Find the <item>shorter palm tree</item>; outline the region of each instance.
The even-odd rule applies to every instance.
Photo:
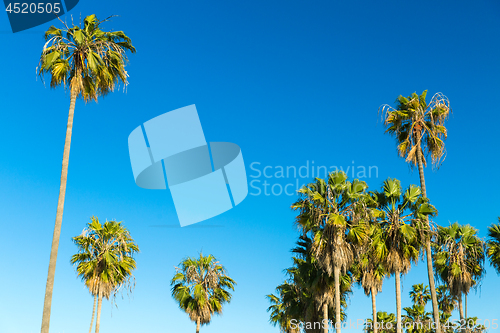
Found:
[[[407,333],[424,333],[431,332],[431,323],[432,319],[431,317],[432,313],[425,311],[425,305],[413,304],[412,307],[405,307],[406,314],[403,321]]]
[[[379,222],[373,221],[371,222],[368,234],[369,242],[360,247],[359,250],[360,254],[353,267],[355,278],[363,288],[366,296],[371,296],[372,304],[372,313],[373,333],[378,333],[378,326],[376,304],[376,297],[378,293],[382,291],[383,282],[388,274],[384,265],[387,254],[387,247]]]
[[[500,216],[498,219],[499,224],[494,224],[488,228],[488,236],[489,238],[487,242],[487,256],[489,257],[491,264],[496,270],[500,275]]]
[[[108,221],[103,224],[99,222],[98,218],[92,217],[91,222],[87,224],[87,228],[78,236],[73,238],[74,243],[78,246],[79,252],[71,257],[71,263],[77,265],[76,269],[78,275],[85,283],[90,292],[94,297],[94,304],[90,330],[91,332],[95,311],[96,301],[97,299],[97,310],[96,327],[95,332],[99,333],[101,307],[103,298],[108,299],[116,294],[122,287],[127,286],[131,289],[133,285],[130,281],[133,279],[132,272],[136,267],[136,262],[132,255],[140,251],[137,245],[131,237],[129,232],[120,222],[114,221]]]
[[[434,265],[437,273],[437,277],[445,283],[449,290],[451,295],[457,296],[458,300],[460,319],[465,320],[462,301],[462,295],[467,295],[472,287],[478,288],[478,282],[484,274],[485,248],[484,242],[477,235],[477,230],[469,225],[460,225],[456,222],[447,227],[439,227],[437,242],[434,246]]]
[[[380,333],[395,333],[396,329],[396,316],[392,313],[383,312],[379,311],[377,314],[377,324],[375,325],[371,319],[366,319],[366,324],[364,330],[367,333],[374,333],[375,327],[377,327]]]
[[[407,333],[426,333],[431,331],[432,313],[425,311],[425,307],[429,300],[431,300],[431,296],[429,291],[429,287],[422,283],[420,284],[416,284],[412,286],[412,289],[409,294],[412,300],[413,304],[411,307],[405,307],[406,314],[403,320]]]
[[[453,333],[454,331],[452,326],[449,321],[453,311],[458,307],[458,301],[456,296],[451,295],[446,285],[441,285],[437,287],[437,293],[440,315],[440,320],[442,329],[443,327],[443,332],[448,333]]]
[[[222,314],[222,310],[223,304],[230,302],[231,298],[230,290],[234,291],[235,281],[226,275],[226,270],[216,259],[213,255],[203,256],[201,252],[199,258],[188,258],[182,261],[176,269],[176,273],[171,281],[171,290],[173,298],[179,303],[179,307],[189,315],[190,319],[196,323],[196,332],[199,333],[201,325],[209,324],[213,314]]]
[[[424,286],[423,282],[420,284],[416,284],[412,286],[412,290],[410,292],[410,297],[412,300],[414,304],[419,305],[425,306],[430,299],[431,301],[431,297],[428,286]]]
[[[384,265],[389,273],[395,275],[396,293],[396,309],[397,323],[396,332],[400,333],[402,324],[401,305],[401,275],[406,273],[410,270],[412,263],[417,263],[421,251],[425,242],[429,235],[426,219],[437,214],[435,207],[430,204],[428,199],[422,196],[419,186],[411,185],[403,192],[400,181],[396,179],[389,179],[383,182],[382,191],[371,194],[378,203],[378,209],[372,209],[373,213],[377,216],[381,224],[387,249],[387,253]]]
[[[322,267],[318,265],[311,251],[313,241],[306,235],[302,235],[297,242],[297,246],[291,252],[295,254],[293,258],[293,266],[285,270],[288,277],[286,281],[276,288],[276,294],[266,295],[271,304],[268,310],[270,317],[270,322],[275,326],[279,326],[282,333],[293,333],[298,332],[297,325],[291,325],[292,318],[298,325],[301,321],[306,333],[320,333],[329,327],[324,320],[335,320],[333,296],[335,292],[334,278],[328,274]],[[352,273],[348,272],[340,278],[341,308],[341,321],[346,317],[345,310],[347,306],[347,296],[351,292],[352,280]]]
[[[299,297],[301,296],[297,294],[295,286],[289,284],[285,281],[284,283],[276,288],[278,296],[271,294],[266,296],[271,304],[267,310],[270,314],[270,323],[274,326],[278,326],[281,333],[299,333],[299,329],[292,325],[292,319],[298,320],[299,316],[295,315],[291,313],[300,314],[301,313]],[[290,301],[286,301],[287,297]]]
[[[316,261],[329,275],[334,277],[335,291],[335,328],[337,333],[341,332],[341,293],[340,278],[347,273],[355,260],[357,246],[368,241],[367,232],[368,227],[367,208],[367,201],[369,197],[366,192],[368,186],[365,182],[355,179],[351,182],[343,171],[337,171],[328,175],[326,180],[316,178],[316,181],[303,187],[298,191],[300,196],[298,200],[292,205],[292,209],[298,210],[297,223],[304,233],[313,233],[312,251]],[[328,317],[326,305],[324,317]],[[329,332],[326,327],[323,332]]]

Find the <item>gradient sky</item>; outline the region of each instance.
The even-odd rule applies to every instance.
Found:
[[[131,297],[117,298],[117,308],[103,302],[101,332],[194,332],[195,326],[171,298],[169,281],[181,259],[202,253],[215,255],[238,284],[231,303],[201,332],[278,333],[268,322],[266,295],[284,280],[283,270],[292,264],[290,250],[298,236],[290,206],[296,196],[250,195],[239,205],[221,216],[181,229],[169,191],[145,190],[135,185],[128,154],[127,137],[134,128],[159,114],[195,103],[208,141],[230,141],[241,146],[249,180],[267,181],[276,187],[308,182],[313,176],[268,179],[249,167],[262,171],[265,166],[330,166],[357,168],[374,166],[378,172],[363,180],[376,190],[387,177],[399,178],[404,186],[418,182],[418,174],[396,155],[394,139],[385,134],[377,109],[384,103],[392,104],[399,94],[408,95],[428,89],[428,98],[440,91],[450,98],[453,113],[448,122],[447,157],[439,170],[425,169],[429,197],[440,213],[435,222],[443,226],[456,221],[478,227],[481,238],[486,236],[486,228],[500,217],[498,183],[500,110],[496,99],[500,90],[499,3],[494,0],[462,1],[189,1],[147,2],[82,0],[71,12],[75,20],[94,13],[100,18],[119,14],[102,28],[126,31],[138,51],[129,57],[130,84],[125,93],[120,90],[92,104],[76,103],[68,182],[52,306],[51,333],[88,332],[93,300],[68,260],[77,250],[70,237],[79,235],[92,216],[123,221],[142,250],[137,256],[136,287]],[[5,12],[0,17],[1,130],[0,135],[0,253],[0,333],[34,333],[40,330],[44,293],[57,200],[69,98],[67,91],[45,87],[35,71],[43,44],[43,32],[55,21],[13,35]],[[500,319],[498,282],[500,278],[489,265],[481,289],[469,296],[469,315],[484,319]],[[348,319],[368,318],[371,314],[371,300],[356,286],[349,302]],[[403,278],[403,307],[411,304],[408,294],[413,284],[427,281],[425,265],[422,261]],[[379,311],[395,312],[394,279],[388,279],[377,299]]]

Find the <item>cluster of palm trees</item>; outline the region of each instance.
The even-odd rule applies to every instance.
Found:
[[[126,51],[135,53],[135,49],[132,44],[130,38],[121,31],[103,31],[100,25],[110,19],[98,20],[94,14],[85,18],[83,24],[69,26],[60,19],[65,28],[60,29],[52,25],[45,33],[46,42],[42,50],[37,71],[42,78],[47,74],[50,78],[50,86],[54,88],[61,86],[70,90],[70,102],[62,164],[58,202],[47,278],[42,321],[41,333],[49,333],[52,298],[56,265],[62,222],[68,173],[68,168],[75,106],[77,97],[83,98],[85,102],[94,101],[114,90],[122,82],[126,87],[128,74],[124,67],[127,62]],[[114,287],[118,281],[109,281],[110,285],[104,289],[96,287],[102,282],[88,280],[89,290],[99,298],[99,309],[102,297],[108,298]],[[90,234],[97,231],[91,228],[97,227],[98,220],[95,225],[89,226]],[[99,311],[98,312],[96,331],[99,331]],[[87,281],[87,276],[79,271],[83,279]],[[76,243],[80,246],[85,245]]]
[[[103,298],[113,300],[118,293],[124,290],[130,293],[135,285],[135,280],[131,272],[136,268],[134,254],[139,252],[139,248],[122,222],[110,221],[101,224],[97,217],[92,217],[81,235],[72,238],[79,251],[71,257],[71,263],[75,265],[77,274],[82,280],[94,299],[91,323],[89,333],[92,331],[93,323],[96,316],[95,333],[99,333],[101,308]],[[172,288],[172,295],[179,305],[180,309],[187,313],[192,321],[196,323],[196,333],[200,331],[201,325],[209,324],[214,314],[222,315],[223,304],[231,302],[231,291],[237,283],[226,274],[226,270],[213,255],[204,256],[200,253],[199,257],[188,257],[181,262],[171,282]]]
[[[341,323],[346,311],[345,301],[354,282],[359,283],[367,294],[372,296],[373,332],[377,333],[376,294],[381,291],[383,282],[386,277],[394,275],[396,285],[396,300],[395,333],[402,333],[403,321],[423,317],[426,301],[432,301],[432,326],[436,333],[448,331],[448,327],[441,327],[449,318],[455,306],[455,301],[449,302],[447,297],[455,297],[461,319],[468,317],[463,314],[462,297],[467,295],[471,288],[477,288],[484,273],[484,264],[486,256],[490,258],[492,265],[500,272],[500,224],[489,227],[489,239],[487,244],[477,236],[477,230],[469,225],[453,224],[447,227],[434,227],[429,219],[437,215],[437,210],[427,198],[424,171],[429,155],[433,166],[439,166],[445,156],[444,140],[447,136],[445,122],[451,110],[448,99],[438,92],[427,105],[425,90],[421,95],[413,94],[407,97],[398,96],[396,109],[384,104],[381,109],[388,133],[396,137],[398,154],[419,171],[420,186],[410,185],[404,190],[399,180],[390,178],[384,181],[381,190],[369,191],[366,183],[357,179],[349,181],[345,173],[339,171],[332,173],[324,180],[319,178],[299,190],[299,198],[291,207],[298,212],[296,222],[301,234],[298,242],[300,251],[294,248],[294,266],[287,270],[287,280],[277,288],[275,294],[268,295],[271,305],[269,309],[271,323],[279,326],[282,332],[328,332],[328,321],[332,320],[337,333],[341,331]],[[426,258],[429,283],[428,291],[418,289],[413,290],[414,306],[406,309],[407,315],[403,319],[401,304],[401,276],[408,273],[411,267],[421,259]],[[436,288],[435,277],[442,282],[442,286]],[[302,322],[303,326],[291,325],[298,321]]]
[[[122,31],[103,31],[100,25],[110,19],[98,20],[94,14],[85,18],[83,24],[69,26],[60,19],[65,28],[59,29],[52,25],[45,33],[45,42],[36,72],[43,78],[47,74],[50,78],[50,86],[54,88],[62,86],[70,90],[70,103],[62,166],[60,188],[45,294],[41,333],[48,333],[49,329],[53,288],[58,249],[63,215],[74,114],[76,99],[80,97],[86,102],[92,101],[113,91],[122,82],[126,87],[128,75],[125,67],[127,60],[126,51],[136,52],[130,38]],[[102,299],[113,299],[117,292],[126,288],[130,291],[134,285],[132,273],[136,266],[133,256],[139,249],[127,230],[120,222],[112,221],[101,224],[97,218],[93,217],[82,235],[72,238],[80,251],[71,258],[71,262],[76,265],[77,273],[94,297],[93,313],[89,332],[91,333],[97,306],[96,328],[94,332],[99,332]],[[222,304],[230,302],[231,296],[228,290],[234,290],[235,281],[228,277],[223,266],[211,255],[205,257],[200,254],[200,258],[189,258],[183,261],[172,281],[172,294],[181,307],[197,325],[197,333],[201,325],[209,323],[213,314],[222,314]]]
[[[346,309],[345,301],[354,282],[360,283],[367,294],[372,296],[374,324],[377,320],[375,296],[381,289],[384,278],[390,275],[396,276],[396,322],[401,324],[400,276],[408,272],[421,254],[426,256],[430,296],[437,333],[442,333],[438,298],[444,289],[435,287],[434,276],[444,283],[445,289],[461,303],[462,297],[479,284],[484,272],[484,261],[487,256],[496,270],[500,272],[500,221],[488,229],[489,240],[485,243],[477,237],[477,231],[469,226],[452,225],[435,232],[428,219],[438,214],[427,198],[424,171],[429,155],[433,166],[438,166],[446,155],[444,141],[447,136],[445,122],[451,110],[448,99],[438,92],[427,105],[425,90],[421,95],[399,96],[396,109],[386,105],[380,107],[388,133],[396,137],[398,154],[419,171],[420,187],[411,184],[404,192],[397,179],[387,179],[379,192],[369,192],[367,183],[357,180],[349,181],[343,172],[332,173],[326,180],[319,179],[300,190],[300,198],[292,207],[298,211],[297,222],[302,234],[295,252],[294,266],[287,270],[288,278],[277,290],[277,295],[268,295],[271,302],[271,320],[285,332],[295,332],[289,325],[291,318],[307,321],[334,320],[338,332]],[[115,90],[120,82],[126,85],[128,75],[125,69],[127,51],[136,52],[129,37],[121,31],[104,32],[100,26],[104,21],[90,15],[85,18],[82,26],[64,24],[64,29],[50,27],[45,34],[46,40],[37,70],[40,76],[49,75],[51,87],[64,86],[70,90],[70,103],[63,157],[60,189],[47,280],[41,332],[48,333],[55,271],[64,205],[75,104],[78,96],[89,102]],[[102,298],[108,299],[124,286],[130,286],[131,272],[136,266],[132,256],[139,249],[120,222],[112,221],[102,224],[94,217],[83,235],[73,238],[80,251],[71,259],[77,266],[77,271],[94,297],[97,308],[96,332],[99,332],[99,318]],[[220,313],[223,304],[231,299],[227,289],[234,289],[234,281],[227,277],[223,268],[213,257],[203,257],[188,259],[181,264],[172,283],[172,294],[179,304],[199,326],[209,322],[213,313]],[[308,332],[321,329],[311,328]]]
[[[431,299],[430,291],[428,286],[421,283],[413,285],[409,295],[412,301],[412,306],[403,308],[406,313],[403,317],[402,323],[408,333],[428,333],[432,332],[432,313],[425,310],[425,307]],[[467,321],[462,321],[455,323],[450,323],[449,319],[452,315],[453,310],[457,308],[458,304],[457,297],[450,294],[449,290],[445,285],[437,286],[437,292],[439,307],[439,312],[443,331],[449,333],[453,333],[455,328],[461,326],[468,327],[467,332],[481,333],[485,331],[486,327],[477,323],[477,317],[473,317],[467,318]],[[396,326],[396,317],[393,313],[381,312],[377,312],[378,331],[386,333],[394,333]],[[364,330],[368,333],[373,333],[377,328],[374,327],[372,318],[367,318]]]

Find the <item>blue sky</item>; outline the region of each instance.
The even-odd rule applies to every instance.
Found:
[[[134,128],[159,114],[195,103],[208,141],[230,141],[240,145],[250,181],[257,179],[255,168],[307,165],[349,167],[375,166],[379,173],[363,180],[376,190],[387,177],[399,178],[404,186],[418,182],[418,174],[397,157],[394,140],[385,133],[376,109],[384,103],[392,104],[399,94],[407,95],[429,89],[429,97],[440,91],[449,97],[453,111],[448,123],[447,157],[439,170],[425,169],[429,197],[440,213],[434,221],[442,226],[455,221],[474,225],[485,238],[487,226],[497,221],[499,196],[498,147],[500,52],[500,5],[495,0],[463,1],[254,1],[245,3],[233,1],[134,2],[82,0],[71,12],[75,19],[94,13],[100,18],[116,14],[103,28],[126,31],[138,51],[129,58],[130,83],[125,94],[120,90],[94,103],[77,102],[74,123],[66,200],[52,306],[51,333],[86,332],[89,326],[93,300],[68,261],[76,249],[70,238],[79,234],[92,216],[123,221],[142,250],[137,256],[136,287],[132,296],[117,299],[118,309],[103,302],[101,332],[192,332],[196,328],[171,298],[169,282],[176,266],[185,256],[195,256],[201,251],[215,255],[238,283],[232,302],[201,332],[279,332],[268,323],[266,296],[284,279],[283,270],[291,265],[291,250],[298,235],[290,206],[297,197],[285,195],[249,195],[239,206],[221,215],[189,227],[180,228],[169,191],[144,190],[135,185],[128,154],[127,137]],[[43,32],[55,21],[13,35],[6,14],[0,14],[1,65],[0,198],[1,228],[0,333],[35,333],[40,329],[47,269],[56,208],[69,97],[62,89],[52,90],[36,77],[35,70],[44,41]],[[498,304],[500,278],[489,265],[479,293],[469,296],[469,314],[484,319],[500,319]],[[371,302],[357,286],[349,302],[348,318],[354,320],[371,316]],[[427,281],[424,262],[419,263],[403,280],[403,307],[411,304],[407,295],[413,284]],[[395,312],[394,279],[388,279],[377,301],[378,311]],[[278,189],[296,178],[266,179]],[[299,178],[301,184],[311,179]]]

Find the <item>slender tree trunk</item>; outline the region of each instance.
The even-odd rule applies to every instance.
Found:
[[[465,317],[466,321],[468,319],[467,308],[467,294],[465,294]]]
[[[469,327],[468,321],[467,304],[467,300],[468,298],[466,293],[465,295],[465,320],[466,332],[470,332]]]
[[[91,333],[94,319],[95,313],[96,304],[97,300],[97,294],[95,294],[94,297],[93,309],[91,323],[89,331],[89,333]]]
[[[61,228],[63,213],[67,180],[69,157],[71,141],[73,122],[74,111],[75,107],[77,94],[75,89],[71,89],[71,95],[65,142],[63,156],[59,195],[57,208],[56,217],[50,256],[44,303],[43,315],[42,320],[41,333],[49,333],[50,318],[51,310],[51,305],[53,290],[56,265]]]
[[[463,305],[462,298],[462,293],[459,293],[458,297],[459,307],[460,322],[461,320],[460,325],[461,325],[465,322],[464,317]],[[459,331],[461,331],[461,332],[465,332],[464,331],[463,329]]]
[[[402,328],[401,323],[402,323],[401,316],[401,290],[400,275],[401,275],[399,271],[398,270],[395,274],[396,299],[396,303],[397,309],[396,308],[397,318],[397,322],[396,331],[397,333],[401,333],[402,332]]]
[[[326,320],[326,325],[323,324],[325,323],[323,322],[321,323],[325,326],[323,328],[323,332],[326,333],[328,333],[328,307],[328,303],[325,302],[323,305],[323,321],[324,321]]]
[[[376,292],[374,287],[371,287],[372,308],[373,318],[372,325],[373,323],[373,333],[378,333],[377,320],[376,300]]]
[[[341,331],[341,309],[340,288],[340,268],[336,266],[335,268],[334,266],[334,272],[335,294],[335,309],[336,313],[335,318],[335,327],[336,333],[340,333]]]
[[[102,293],[103,292],[99,291],[98,302],[97,310],[96,323],[96,328],[95,333],[99,333],[100,325],[100,318],[102,302]]]
[[[200,318],[197,319],[196,333],[199,333],[200,331]]]
[[[436,333],[441,333],[441,327],[440,322],[439,309],[435,284],[434,277],[432,256],[430,239],[426,239],[425,248],[426,246],[426,254],[427,268],[428,278],[431,295],[432,306],[433,310],[433,314]],[[420,181],[422,193],[423,197],[427,198],[426,192],[426,188],[422,158],[422,155],[420,149],[417,149],[417,161]],[[430,223],[427,217],[427,223],[430,229]],[[417,140],[420,140],[420,136],[418,136]]]

